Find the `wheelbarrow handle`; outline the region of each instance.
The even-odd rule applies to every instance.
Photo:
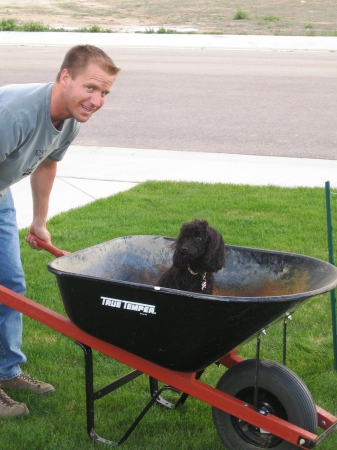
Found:
[[[39,238],[34,234],[32,233],[28,233],[28,235],[31,235],[36,241],[39,246],[53,255],[57,257],[65,256],[66,255],[70,254],[70,252],[64,251],[59,249],[46,241],[43,240]]]

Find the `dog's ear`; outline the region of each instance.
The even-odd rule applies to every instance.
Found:
[[[207,243],[208,243],[205,256],[205,261],[207,265],[209,271],[215,272],[221,269],[225,262],[225,244],[222,235],[216,230],[210,226],[207,229]]]
[[[174,248],[173,257],[173,266],[180,269],[186,268],[185,267],[183,263],[184,259],[182,256],[181,252],[181,248],[185,234],[188,230],[188,223],[184,223],[181,227],[179,234],[175,240],[173,244],[173,250]]]

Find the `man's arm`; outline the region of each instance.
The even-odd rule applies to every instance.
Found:
[[[46,226],[49,203],[49,198],[56,174],[57,168],[57,162],[47,158],[41,163],[31,175],[31,186],[33,202],[33,221],[30,228],[30,232],[34,233],[39,238],[48,242],[51,242],[51,238]],[[30,235],[25,239],[33,249],[39,250],[41,249],[36,242]]]

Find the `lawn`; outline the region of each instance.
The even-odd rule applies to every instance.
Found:
[[[324,188],[298,188],[256,187],[236,185],[191,183],[146,182],[128,191],[52,218],[49,223],[54,245],[71,252],[124,235],[148,234],[176,236],[182,223],[198,217],[206,219],[222,233],[227,244],[291,252],[328,260],[325,200]],[[11,393],[14,398],[27,404],[32,414],[19,420],[1,421],[1,448],[7,450],[21,449],[62,450],[95,448],[86,434],[86,425],[83,356],[81,350],[68,338],[59,334],[39,323],[24,317],[24,349],[29,359],[24,370],[30,375],[53,383],[58,390],[47,398],[37,398],[28,393]],[[309,301],[295,313],[288,327],[288,365],[308,386],[317,404],[334,415],[337,415],[337,375],[333,368],[330,294],[325,294]],[[152,409],[122,447],[126,449],[199,450],[224,448],[213,424],[210,406],[190,397],[181,409],[167,411],[156,406]],[[118,440],[149,397],[148,379],[144,376],[96,403],[97,432],[106,438]],[[64,313],[55,277],[47,271],[46,265],[53,257],[44,251],[38,252],[32,251],[23,240],[27,230],[21,230],[22,254],[28,287],[26,296],[60,313]],[[96,388],[101,387],[130,369],[94,351]],[[275,324],[262,339],[262,357],[282,362],[282,324]],[[204,376],[208,383],[215,385],[225,369],[214,366],[208,368]],[[249,358],[255,357],[255,343],[251,342],[240,348],[240,357]],[[337,443],[337,435],[332,435],[318,447],[324,450],[335,450]],[[332,210],[337,212],[337,197],[332,195]]]

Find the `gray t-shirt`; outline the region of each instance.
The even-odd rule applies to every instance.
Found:
[[[60,131],[53,126],[50,116],[50,101],[53,83],[46,84],[33,84],[9,85],[0,88],[0,202],[5,194],[8,187],[31,174],[46,157],[59,162],[78,133],[80,125],[74,118],[65,120]]]

